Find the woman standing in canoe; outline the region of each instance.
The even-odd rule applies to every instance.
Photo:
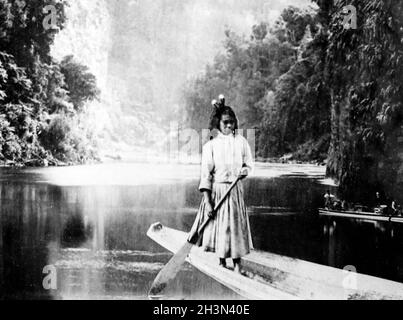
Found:
[[[226,258],[232,258],[236,272],[241,272],[241,257],[247,255],[253,247],[249,220],[244,200],[242,181],[239,181],[220,207],[217,212],[214,212],[214,206],[222,197],[231,185],[239,176],[243,179],[251,173],[253,166],[253,161],[250,147],[246,139],[237,133],[238,121],[232,108],[223,103],[215,108],[210,121],[210,129],[217,129],[217,135],[204,145],[202,154],[201,177],[199,189],[204,195],[194,224],[191,231],[193,235],[208,217],[213,218],[204,230],[198,240],[197,245],[203,247],[205,251],[215,252],[218,256],[220,265],[226,268]],[[225,101],[222,96],[221,100]]]

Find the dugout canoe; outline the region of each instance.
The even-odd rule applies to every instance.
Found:
[[[329,210],[320,208],[319,211],[319,215],[325,216],[340,217],[354,219],[360,219],[374,221],[388,222],[399,223],[403,223],[403,217],[391,216],[378,214],[370,212],[347,211]]]
[[[238,274],[228,269],[218,267],[217,257],[212,253],[203,252],[199,247],[193,247],[187,259],[189,263],[204,273],[235,292],[244,298],[254,300],[389,300],[403,300],[403,284],[396,282],[325,266],[301,260],[260,251],[254,251],[242,259],[242,264],[247,276]],[[169,251],[176,253],[187,239],[187,233],[166,227],[157,222],[151,226],[147,233],[150,238]]]

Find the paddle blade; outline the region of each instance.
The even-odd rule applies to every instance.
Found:
[[[161,294],[171,280],[174,279],[177,274],[180,270],[188,255],[193,246],[190,242],[186,242],[180,249],[163,268],[158,274],[153,283],[149,292],[148,296],[156,296]]]

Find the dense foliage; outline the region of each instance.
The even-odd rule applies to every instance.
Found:
[[[398,198],[402,191],[403,157],[398,148],[402,142],[403,94],[403,3],[391,0],[341,0],[337,1],[315,0],[319,8],[312,12],[291,7],[285,10],[273,28],[263,24],[254,27],[250,39],[243,39],[228,31],[224,53],[218,56],[214,64],[207,67],[206,72],[189,85],[185,93],[185,100],[189,125],[197,128],[206,123],[210,108],[209,100],[221,93],[226,93],[243,121],[242,127],[258,129],[257,153],[263,157],[280,156],[291,152],[299,160],[317,160],[328,159],[328,175],[336,179],[340,184],[341,195],[347,199],[362,199],[373,195],[376,189]],[[353,5],[357,12],[357,28],[345,28],[346,12],[344,8]]]
[[[85,102],[95,99],[98,93],[94,76],[89,73],[87,68],[75,62],[72,57],[67,57],[60,63],[53,60],[50,54],[50,50],[55,36],[63,27],[66,21],[65,11],[66,1],[50,0],[34,0],[26,1],[0,0],[0,160],[12,164],[38,165],[50,162],[55,163],[59,160],[71,162],[83,161],[94,156],[94,150],[86,132],[78,132],[79,114],[84,111]],[[56,9],[55,24],[49,28],[44,26],[43,22],[51,13],[44,10],[47,5],[52,5]]]
[[[389,196],[397,193],[399,167],[402,159],[398,159],[398,139],[401,132],[403,103],[403,5],[400,1],[384,0],[368,0],[364,1],[338,1],[331,7],[320,3],[322,11],[329,15],[327,60],[326,64],[329,88],[332,96],[332,139],[329,157],[328,173],[340,182],[342,194],[347,198],[366,198],[377,190],[389,192]],[[345,5],[353,5],[357,8],[358,19],[357,30],[343,29],[341,11]]]

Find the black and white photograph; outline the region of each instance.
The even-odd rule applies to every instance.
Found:
[[[97,300],[125,300],[151,303],[149,316],[196,319],[202,314],[216,318],[223,315],[253,316],[253,300],[329,300],[336,301],[378,300],[403,300],[403,1],[389,0],[0,0],[0,301]],[[195,308],[186,307],[186,302],[206,301]]]

